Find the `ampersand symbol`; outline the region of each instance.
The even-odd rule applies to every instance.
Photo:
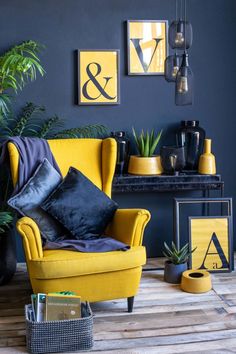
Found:
[[[105,83],[104,87],[102,87],[96,78],[101,72],[101,65],[95,62],[94,62],[87,64],[86,70],[89,80],[86,81],[83,86],[82,91],[84,97],[89,100],[97,100],[101,95],[105,97],[107,99],[112,100],[116,98],[116,96],[113,97],[109,96],[105,90],[108,83],[112,78],[113,77],[102,77],[105,79]],[[90,81],[93,83],[100,93],[97,97],[91,97],[88,93],[87,88]],[[95,65],[97,70],[95,74],[92,73],[90,69],[91,65]]]

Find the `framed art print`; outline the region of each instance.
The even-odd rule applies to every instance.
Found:
[[[231,216],[207,216],[205,217],[189,217],[189,225],[190,249],[197,249],[191,254],[190,261],[190,269],[204,269],[213,272],[227,272],[231,271],[233,267],[232,252],[232,239]]]
[[[81,105],[103,105],[120,104],[119,75],[119,50],[78,50],[78,80],[79,84],[78,93],[78,103]]]
[[[165,60],[168,54],[167,39],[167,35],[168,21],[150,20],[131,20],[127,22],[128,65],[128,75],[164,75]]]

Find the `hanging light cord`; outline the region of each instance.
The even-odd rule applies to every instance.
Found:
[[[177,27],[178,17],[178,0],[175,0],[175,15],[176,25]],[[175,47],[175,58],[177,55],[177,50]]]
[[[178,0],[175,0],[175,17],[177,23],[178,20]]]
[[[184,0],[184,52],[186,55],[186,25],[187,15],[186,4],[186,0]]]

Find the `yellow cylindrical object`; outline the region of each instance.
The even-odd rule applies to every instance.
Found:
[[[204,153],[206,154],[210,154],[211,152],[211,139],[205,139],[204,142]]]
[[[212,288],[211,277],[210,273],[204,270],[187,270],[182,273],[181,284],[180,286],[183,291],[191,293],[204,293],[210,291]]]
[[[163,171],[163,169],[161,163],[160,156],[144,157],[132,155],[131,154],[129,162],[128,171],[129,174],[140,175],[160,175]]]
[[[216,174],[216,166],[215,157],[211,152],[211,139],[205,139],[204,142],[204,152],[200,157],[199,161],[198,172],[201,174],[208,174],[212,175]]]

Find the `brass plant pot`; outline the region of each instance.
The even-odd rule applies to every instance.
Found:
[[[163,171],[163,169],[161,163],[160,156],[144,157],[133,155],[131,155],[129,161],[128,172],[129,174],[138,175],[160,175]]]
[[[194,270],[190,269],[192,270],[187,270],[183,272],[181,282],[181,289],[186,292],[193,293],[202,293],[210,291],[212,288],[211,277],[210,273],[205,270],[200,270],[202,269],[196,270]]]

